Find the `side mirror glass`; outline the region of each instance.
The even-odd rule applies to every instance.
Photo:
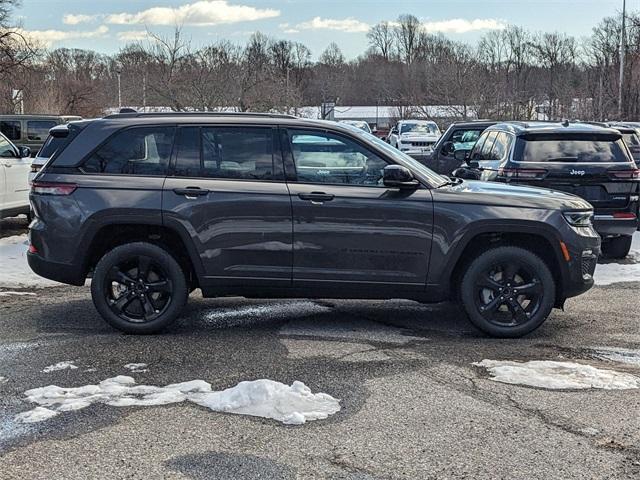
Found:
[[[448,141],[443,144],[442,149],[441,151],[443,155],[448,155],[454,153],[455,153],[455,147],[453,142],[452,141]]]
[[[461,162],[463,162],[467,161],[469,152],[465,150],[455,150],[453,153],[455,159]]]
[[[387,165],[383,171],[383,182],[385,186],[395,188],[410,188],[414,189],[418,187],[419,183],[414,177],[411,171],[405,167],[400,165]]]
[[[31,150],[29,147],[25,146],[18,146],[19,157],[22,158],[26,158],[31,156]]]

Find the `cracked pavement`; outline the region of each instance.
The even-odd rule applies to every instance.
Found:
[[[407,301],[203,299],[194,292],[182,320],[163,336],[123,336],[104,324],[92,306],[88,288],[59,287],[36,291],[37,296],[0,296],[0,375],[8,378],[0,387],[0,479],[51,479],[132,478],[136,479],[319,478],[368,479],[463,478],[485,479],[506,478],[637,478],[640,474],[640,396],[638,391],[553,391],[496,383],[471,363],[485,359],[532,360],[570,360],[640,375],[640,366],[599,359],[592,349],[603,346],[640,349],[640,284],[622,284],[594,289],[580,298],[568,300],[565,312],[555,311],[543,327],[525,339],[501,340],[486,338],[469,326],[458,306],[451,304],[429,306]],[[218,413],[186,403],[157,407],[116,408],[98,404],[77,412],[67,412],[45,422],[25,425],[14,422],[14,415],[34,407],[24,400],[23,391],[44,385],[81,386],[117,375],[132,375],[139,384],[162,385],[196,379],[209,381],[215,389],[227,388],[243,380],[267,378],[289,384],[300,379],[315,392],[325,392],[341,400],[342,410],[326,419],[294,427],[261,418]],[[43,373],[44,367],[63,361],[73,361],[80,368]],[[123,367],[129,363],[148,363],[147,372],[132,373]]]

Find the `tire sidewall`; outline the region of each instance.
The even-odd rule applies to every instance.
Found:
[[[134,334],[145,334],[158,333],[174,322],[186,303],[188,292],[185,275],[180,266],[171,254],[159,246],[144,242],[136,242],[119,246],[106,253],[99,261],[94,270],[91,286],[91,291],[94,304],[101,316],[113,327],[124,332]],[[108,304],[104,294],[105,288],[106,276],[111,268],[127,259],[142,255],[150,257],[164,268],[172,283],[171,303],[161,316],[150,322],[134,323],[121,318],[112,311]]]
[[[492,336],[504,338],[514,338],[523,336],[537,329],[548,317],[555,303],[555,294],[556,284],[550,269],[542,259],[528,250],[518,247],[503,246],[494,248],[482,254],[469,265],[463,277],[460,289],[460,296],[464,307],[471,322],[482,331]],[[512,327],[501,327],[491,323],[484,318],[477,309],[475,299],[475,283],[477,276],[496,263],[507,261],[513,259],[530,267],[540,278],[543,288],[543,298],[538,312],[524,324]]]

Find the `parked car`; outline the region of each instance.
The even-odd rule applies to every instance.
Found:
[[[590,288],[601,241],[591,224],[592,207],[577,196],[547,190],[473,181],[452,180],[435,173],[373,135],[350,125],[271,114],[171,114],[121,114],[69,125],[66,140],[36,176],[30,193],[35,215],[30,227],[29,266],[40,276],[80,286],[92,271],[91,293],[96,308],[110,325],[130,333],[155,333],[165,328],[178,317],[191,290],[199,288],[204,296],[412,299],[428,303],[459,298],[473,324],[490,335],[516,338],[541,326],[553,308]]]
[[[369,125],[366,121],[354,120],[340,120],[339,123],[342,123],[354,126],[368,133],[372,133],[372,131]]]
[[[420,120],[401,120],[392,128],[387,139],[389,144],[405,153],[412,155],[422,155],[431,153],[434,145],[441,135],[441,133],[436,123],[432,121]]]
[[[609,126],[614,128],[622,133],[624,142],[628,147],[637,166],[640,166],[640,124],[637,126],[620,122],[611,122],[605,126]]]
[[[478,140],[468,158],[467,165],[456,172],[457,177],[469,178],[548,188],[577,195],[589,201],[595,208],[594,226],[603,239],[602,251],[605,256],[612,258],[625,258],[630,249],[633,235],[638,226],[638,216],[640,173],[623,141],[622,133],[614,129],[585,123],[519,122],[509,122],[495,125],[486,129]],[[465,155],[461,151],[457,156],[462,159]]]
[[[452,123],[440,137],[434,145],[431,153],[423,157],[416,157],[416,159],[438,173],[445,175],[451,175],[454,170],[461,166],[461,162],[454,157],[454,151],[461,150],[469,153],[482,132],[488,127],[498,123],[494,121],[486,121],[476,121],[458,122]]]
[[[40,149],[48,136],[49,130],[56,125],[63,124],[73,120],[78,120],[83,117],[68,115],[30,115],[7,114],[5,115],[0,115],[0,132],[15,144],[19,144],[29,147],[33,155]]]
[[[2,134],[0,132],[0,218],[15,216],[22,214],[29,214],[29,189],[28,176],[31,162],[30,155],[30,148],[22,146],[17,147]]]

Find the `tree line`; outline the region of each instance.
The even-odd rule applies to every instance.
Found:
[[[515,25],[489,32],[475,44],[454,41],[444,35],[427,33],[414,15],[400,15],[396,21],[376,24],[367,32],[368,49],[355,59],[347,60],[337,44],[331,42],[314,62],[311,50],[302,43],[272,38],[256,31],[244,45],[224,40],[196,48],[179,27],[168,37],[149,32],[147,40],[126,45],[112,56],[85,49],[44,48],[12,26],[11,9],[16,0],[0,0],[0,113],[14,112],[16,100],[11,91],[22,90],[25,112],[77,114],[87,117],[102,115],[105,108],[118,106],[118,75],[120,79],[122,105],[166,106],[174,110],[212,110],[223,107],[247,111],[276,111],[296,113],[301,106],[335,102],[340,105],[451,106],[459,118],[467,118],[473,111],[479,118],[506,119],[532,119],[541,111],[550,119],[571,118],[598,120],[617,119],[621,24],[620,16],[604,18],[587,37],[578,38],[559,32],[532,32]],[[633,13],[627,19],[622,118],[629,120],[640,120],[640,14]]]

